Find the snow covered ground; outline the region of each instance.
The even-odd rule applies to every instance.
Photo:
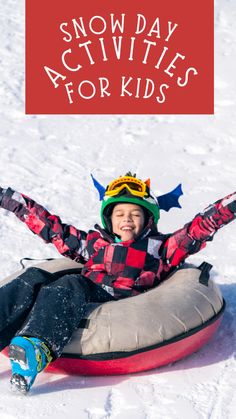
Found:
[[[163,214],[160,223],[160,230],[164,232],[174,231],[189,220],[209,203],[236,189],[236,27],[236,9],[234,0],[215,0],[215,116],[141,116],[137,115],[83,116],[24,116],[24,5],[22,0],[1,1],[0,18],[1,36],[0,57],[0,185],[12,187],[28,194],[61,216],[64,220],[85,229],[98,221],[99,203],[90,178],[91,171],[104,185],[113,178],[130,170],[137,172],[140,177],[151,177],[153,188],[157,194],[165,193],[182,181],[185,194],[181,199],[183,209]],[[227,307],[222,326],[211,341],[197,353],[173,365],[137,375],[108,377],[74,377],[44,373],[40,375],[30,395],[26,397],[12,394],[8,385],[10,373],[9,361],[0,354],[0,419],[65,418],[100,419],[236,419],[236,223],[225,227],[205,250],[190,259],[194,264],[206,260],[214,265],[213,274],[227,302]],[[0,217],[0,256],[2,277],[19,268],[19,258],[29,256],[36,258],[58,256],[52,246],[46,246],[11,215],[2,211]]]

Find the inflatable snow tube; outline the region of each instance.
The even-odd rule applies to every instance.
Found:
[[[99,304],[92,303],[88,304],[84,318],[73,335],[70,343],[65,346],[62,356],[50,364],[46,371],[55,372],[65,372],[69,374],[92,375],[106,375],[125,374],[144,371],[162,366],[178,360],[200,349],[213,336],[219,325],[226,305],[220,291],[209,275],[210,265],[205,262],[198,268],[193,267],[179,269],[156,288],[137,296],[116,301]],[[57,259],[34,265],[51,272],[56,273],[60,276],[66,273],[80,272],[82,266],[77,263],[66,259]],[[11,280],[21,274],[22,270],[7,278],[3,283]]]

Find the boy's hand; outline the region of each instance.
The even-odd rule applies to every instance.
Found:
[[[3,189],[1,186],[0,188],[0,204],[1,206],[2,199],[6,190],[7,189]]]
[[[236,213],[236,192],[223,199],[222,204],[223,207],[227,207],[231,212]]]
[[[0,203],[1,205],[1,201],[3,196],[3,188],[0,187]]]

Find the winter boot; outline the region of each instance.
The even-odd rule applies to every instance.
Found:
[[[37,338],[31,337],[16,336],[12,340],[9,346],[9,357],[11,362],[12,372],[12,376],[10,381],[12,388],[20,391],[23,393],[27,393],[30,389],[33,384],[38,373],[44,370],[51,361],[52,357],[48,348],[43,341]]]

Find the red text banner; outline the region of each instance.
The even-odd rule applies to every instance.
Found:
[[[60,1],[52,0],[48,1],[44,0],[38,1],[26,0],[26,114],[210,114],[214,112],[214,52],[214,0],[193,2],[186,0],[151,0],[130,2],[126,0],[112,1],[107,0],[79,2],[75,0]]]

